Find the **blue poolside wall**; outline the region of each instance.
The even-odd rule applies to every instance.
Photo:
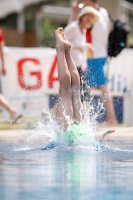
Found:
[[[124,101],[123,97],[119,97],[115,96],[114,95],[113,100],[115,112],[116,117],[118,121],[118,123],[123,123],[123,116],[124,114],[123,109],[124,105]],[[97,113],[97,109],[100,109],[98,108],[99,102],[99,101],[102,102],[102,101],[101,97],[97,96],[94,96],[94,97],[91,102],[91,104],[94,110],[93,112],[94,114],[94,112]],[[99,123],[104,122],[106,119],[106,114],[105,109],[101,109],[99,115],[96,117],[96,121]],[[50,95],[49,98],[49,108],[52,108],[58,101],[58,95]]]

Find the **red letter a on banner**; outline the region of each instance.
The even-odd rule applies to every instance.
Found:
[[[57,62],[57,56],[55,56],[52,66],[52,67],[49,74],[48,79],[48,86],[49,88],[53,88],[53,85],[54,81],[58,81],[58,77],[54,77],[54,73],[56,68]]]

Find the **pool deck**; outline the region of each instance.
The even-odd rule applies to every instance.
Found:
[[[98,131],[97,132],[97,136],[100,137],[105,133],[108,131],[110,131],[114,130],[115,132],[112,133],[105,136],[107,137],[104,137],[109,139],[110,137],[110,139],[115,138],[117,139],[118,137],[118,139],[121,138],[126,138],[130,139],[128,138],[133,138],[133,127],[121,127],[117,126],[119,127],[99,127]]]
[[[106,136],[105,138],[108,139],[113,139],[113,138],[117,139],[126,138],[124,139],[129,138],[127,139],[132,138],[133,138],[133,127],[126,127],[122,126],[121,128],[121,126],[115,127],[99,126],[98,125],[98,130],[96,134],[97,137],[101,137],[102,135],[108,131],[113,130],[115,130],[115,132],[107,135]],[[20,141],[22,140],[29,135],[34,133],[34,130],[0,130],[0,141],[9,142],[9,141],[11,142],[15,141],[14,142],[18,140]]]

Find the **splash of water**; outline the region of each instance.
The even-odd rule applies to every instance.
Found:
[[[35,126],[34,133],[29,136],[26,141],[29,144],[35,144],[40,145],[45,148],[45,147],[49,147],[49,145],[52,145],[52,148],[54,143],[58,145],[59,146],[65,146],[67,147],[71,145],[65,140],[63,131],[62,130],[58,125],[56,122],[56,121],[50,112],[46,112],[46,116],[44,116],[44,121],[42,122],[36,122]],[[79,146],[91,148],[97,148],[95,149],[101,148],[102,144],[101,146],[100,142],[95,139],[95,135],[97,130],[96,125],[96,119],[100,112],[101,112],[101,108],[103,111],[103,107],[100,101],[99,100],[97,108],[95,108],[97,111],[98,112],[94,112],[94,108],[90,103],[89,107],[90,106],[88,110],[88,104],[84,104],[85,115],[85,119],[86,123],[85,124],[87,132],[81,138],[80,136],[78,137],[77,138],[72,146]],[[65,111],[64,109],[64,113],[69,124],[70,118],[70,117],[65,115]]]

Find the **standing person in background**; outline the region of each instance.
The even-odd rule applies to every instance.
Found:
[[[72,57],[78,70],[79,75],[80,77],[81,101],[84,102],[89,102],[90,97],[89,94],[89,88],[88,86],[82,70],[83,66],[85,62],[84,57],[84,53],[87,52],[88,49],[93,53],[92,45],[86,42],[85,31],[86,33],[86,28],[93,25],[98,19],[98,11],[92,7],[88,6],[85,6],[81,11],[78,16],[78,20],[73,21],[72,23],[67,26],[64,30],[64,32],[68,40],[71,44],[72,46],[71,51]]]
[[[21,117],[21,114],[18,114],[17,110],[9,103],[1,93],[1,91],[0,92],[0,106],[4,107],[9,113],[12,120],[15,122]],[[3,52],[4,40],[2,29],[0,29],[0,68],[1,66],[0,74],[4,76],[6,75],[6,72],[4,64],[4,56]],[[1,85],[0,84],[0,89],[1,89]]]
[[[94,8],[99,11],[99,20],[95,23],[93,27],[87,29],[86,34],[86,41],[92,43],[93,49],[93,58],[88,52],[88,56],[87,65],[88,65],[87,70],[86,77],[88,81],[89,86],[92,87],[98,87],[101,91],[104,104],[107,114],[107,123],[113,125],[117,124],[117,121],[115,115],[112,98],[110,97],[107,85],[107,81],[104,72],[104,66],[107,60],[107,50],[108,38],[110,27],[110,22],[109,15],[106,9],[99,7],[98,0],[84,0],[83,2],[84,6],[90,6]],[[68,21],[69,25],[74,20],[78,10],[78,3],[74,2],[72,6],[72,13]]]
[[[4,64],[4,58],[3,53],[4,39],[2,29],[0,29],[0,52],[1,66],[1,73],[2,75],[6,75],[6,72]]]

